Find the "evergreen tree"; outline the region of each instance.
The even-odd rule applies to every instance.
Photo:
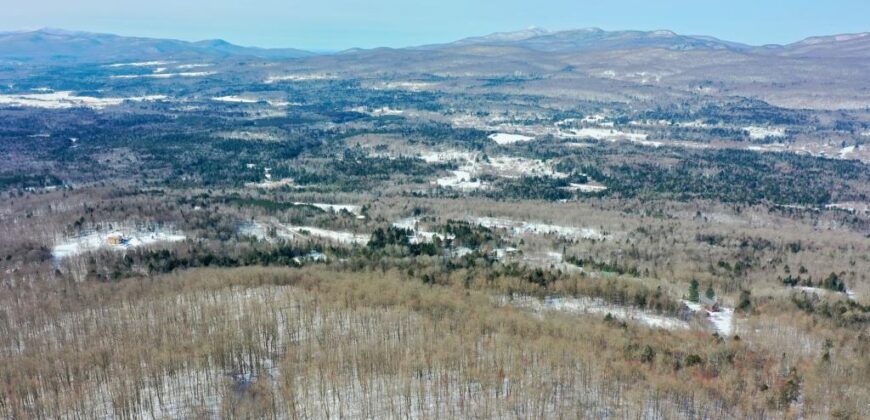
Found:
[[[689,301],[694,302],[699,302],[699,284],[697,280],[693,279],[691,282],[689,292]]]
[[[705,294],[706,298],[711,300],[715,298],[715,293],[712,287],[712,285],[708,285],[708,287],[705,292]]]

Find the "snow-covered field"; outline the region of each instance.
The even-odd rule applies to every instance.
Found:
[[[848,146],[843,148],[839,151],[839,155],[841,158],[845,158],[854,153],[857,148],[856,146],[852,145],[853,146]]]
[[[443,187],[466,191],[489,188],[489,185],[478,180],[479,175],[488,174],[505,178],[517,178],[525,176],[534,176],[558,178],[566,178],[568,174],[561,173],[555,170],[552,163],[539,160],[506,156],[492,156],[482,160],[477,153],[453,150],[445,151],[430,151],[419,153],[418,157],[429,163],[459,163],[459,169],[450,171],[449,176],[439,178],[432,183]]]
[[[350,232],[336,231],[307,226],[297,226],[282,224],[275,222],[268,223],[264,222],[254,222],[252,223],[240,226],[238,230],[240,234],[254,237],[261,240],[272,241],[276,238],[286,239],[290,240],[295,239],[302,239],[312,237],[324,239],[336,242],[341,244],[352,245],[356,244],[361,245],[368,243],[370,236],[366,234],[357,234]],[[273,229],[274,237],[269,233]]]
[[[471,219],[471,222],[478,224],[484,227],[495,229],[506,229],[514,235],[518,236],[526,234],[553,235],[569,239],[583,239],[602,240],[606,237],[597,230],[592,228],[584,228],[518,221],[502,218],[481,217]]]
[[[286,226],[285,224],[284,228],[300,237],[305,237],[312,236],[337,242],[343,244],[347,244],[352,245],[354,244],[363,245],[369,242],[370,236],[366,234],[356,234],[349,232],[328,230],[314,227],[302,226]]]
[[[525,176],[539,176],[557,178],[566,178],[568,174],[557,172],[550,163],[539,160],[505,156],[495,156],[481,163],[482,169],[489,172],[494,172],[495,175],[508,178],[515,178]]]
[[[266,131],[242,130],[234,130],[230,131],[215,132],[214,136],[225,139],[249,141],[277,141],[282,139],[279,133]]]
[[[751,139],[756,140],[762,140],[768,138],[778,138],[785,137],[786,133],[785,128],[775,127],[747,126],[749,127],[744,127],[744,131],[746,131]]]
[[[286,101],[279,101],[247,97],[241,96],[230,95],[228,96],[214,97],[210,99],[213,101],[228,103],[249,104],[256,104],[262,102],[274,107],[284,107],[298,104],[293,103]]]
[[[502,298],[502,304],[509,304],[539,312],[561,312],[579,315],[592,315],[602,317],[608,314],[618,319],[628,321],[634,321],[650,327],[672,330],[689,329],[690,327],[688,323],[677,318],[658,314],[636,308],[611,304],[599,298],[581,297],[576,298],[570,297],[550,297],[543,300],[531,297],[513,297],[512,299]]]
[[[107,107],[120,105],[127,101],[137,102],[165,100],[168,97],[161,95],[155,95],[136,97],[114,98],[101,98],[85,96],[76,96],[72,91],[58,91],[49,93],[21,94],[0,95],[0,106],[32,107],[37,108],[57,109],[78,108],[84,107],[95,109],[102,109]]]
[[[593,184],[580,184],[572,183],[566,188],[570,191],[574,191],[586,193],[594,193],[601,192],[607,190],[607,187],[603,185]]]
[[[116,79],[128,79],[151,78],[159,79],[181,77],[204,77],[218,74],[215,72],[206,71],[208,72],[187,72],[167,73],[163,72],[159,73],[128,75],[113,75],[109,78]]]
[[[405,90],[415,92],[423,91],[434,88],[435,84],[426,82],[406,81],[395,81],[391,82],[384,82],[372,85],[371,88],[377,90]]]
[[[175,68],[184,70],[211,66],[210,64],[202,63],[191,63],[189,64],[185,64],[179,65]]]
[[[211,100],[214,101],[231,103],[235,103],[254,104],[259,102],[259,99],[254,99],[238,96],[222,96],[220,97],[212,97]]]
[[[473,152],[454,150],[448,150],[444,151],[425,151],[420,153],[418,157],[428,163],[466,162],[473,162],[476,156]]]
[[[590,138],[594,139],[614,142],[620,140],[625,140],[635,142],[644,142],[648,139],[648,134],[622,131],[614,128],[583,128],[579,129],[561,129],[556,136],[566,139],[583,139]],[[655,145],[659,143],[655,142],[649,145]]]
[[[705,313],[708,321],[712,324],[713,328],[722,336],[726,337],[731,335],[734,330],[734,309],[721,306],[717,312],[709,311],[700,304],[688,301],[682,301],[688,308],[697,313]]]
[[[401,229],[409,230],[413,232],[413,236],[409,238],[409,242],[413,244],[428,243],[432,242],[437,237],[442,240],[456,238],[452,235],[445,236],[431,231],[418,230],[418,224],[421,218],[412,217],[399,220],[393,223],[392,226]]]
[[[358,106],[360,107],[351,108],[350,111],[364,114],[377,117],[392,116],[399,116],[404,115],[404,110],[395,109],[388,107],[375,108],[375,109],[363,106]]]
[[[307,73],[303,74],[293,74],[273,76],[268,77],[263,83],[270,84],[284,82],[313,81],[324,80],[332,80],[336,79],[336,76],[330,74],[320,73]]]
[[[94,231],[78,236],[59,239],[52,249],[52,255],[56,260],[60,260],[85,253],[102,249],[118,251],[164,242],[176,242],[185,240],[186,236],[182,233],[171,229],[164,229],[122,228],[117,230],[107,231]],[[109,238],[114,235],[120,235],[125,239],[122,243],[114,245],[109,243]]]
[[[844,210],[850,212],[855,212],[870,213],[870,203],[854,202],[846,202],[844,203],[833,203],[825,205],[825,209],[829,209]]]
[[[302,205],[314,207],[328,212],[340,213],[341,211],[345,211],[354,215],[361,219],[366,218],[362,214],[362,206],[357,205],[339,204],[311,203],[305,202],[295,202],[294,205]]]
[[[451,175],[446,177],[442,177],[435,180],[435,184],[442,187],[456,189],[462,191],[468,191],[488,188],[488,185],[473,176],[471,172],[466,170],[455,170],[450,171]]]
[[[518,249],[514,248],[503,248],[495,250],[495,255],[498,260],[505,261],[514,261],[531,267],[547,269],[557,270],[567,273],[575,273],[584,272],[583,268],[566,262],[562,253],[553,251],[546,251],[526,252],[520,253]]]
[[[117,63],[108,65],[106,66],[112,68],[131,67],[145,67],[166,66],[175,62],[169,61],[149,61],[147,62],[139,62],[121,63]]]
[[[514,144],[520,142],[526,142],[534,140],[534,137],[527,136],[518,134],[500,133],[495,133],[488,136],[489,139],[495,142],[500,145]]]
[[[286,178],[279,180],[267,180],[257,183],[246,183],[245,186],[249,188],[276,189],[285,186],[294,186],[296,181],[290,178]]]

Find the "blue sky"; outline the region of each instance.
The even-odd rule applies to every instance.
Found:
[[[195,40],[221,38],[238,44],[271,47],[293,47],[317,50],[336,50],[354,47],[398,47],[450,41],[464,37],[537,26],[553,30],[592,27],[607,29],[668,29],[685,34],[702,34],[750,44],[788,43],[813,35],[870,31],[870,0],[736,0],[724,1],[678,0],[655,1],[647,0],[528,0],[443,0],[437,1],[403,0],[317,0],[311,1],[257,0],[0,0],[0,31],[52,27],[132,35]]]

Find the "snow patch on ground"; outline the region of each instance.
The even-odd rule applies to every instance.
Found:
[[[585,193],[594,193],[601,192],[607,190],[606,186],[598,184],[582,184],[570,183],[568,187],[565,188],[569,191],[573,191]]]
[[[839,152],[839,156],[842,158],[847,156],[855,152],[856,148],[856,146],[852,145],[853,146],[849,146],[842,148]]]
[[[476,153],[453,150],[446,151],[431,151],[419,153],[418,157],[429,163],[459,163],[459,169],[450,171],[449,176],[439,178],[432,183],[436,185],[466,191],[489,188],[489,185],[478,180],[479,175],[488,174],[505,178],[517,178],[525,176],[534,176],[558,178],[566,178],[568,174],[561,173],[555,170],[551,163],[533,159],[505,156],[499,156],[489,157],[483,160],[479,159],[480,155]]]
[[[749,135],[750,139],[755,140],[762,140],[768,138],[780,138],[786,136],[785,128],[777,127],[748,126],[743,128]]]
[[[176,69],[180,69],[184,70],[211,66],[210,64],[202,63],[192,63],[190,64],[186,64],[178,65]]]
[[[295,186],[295,180],[291,178],[283,178],[285,179],[275,180],[268,179],[258,183],[246,183],[245,186],[249,188],[275,189],[285,186]]]
[[[171,229],[158,229],[150,230],[142,228],[123,228],[113,231],[92,231],[78,236],[59,239],[52,249],[52,255],[56,261],[85,253],[102,249],[117,251],[122,251],[133,248],[150,245],[161,242],[176,242],[185,240],[186,236],[182,233]],[[121,243],[113,244],[109,242],[110,237],[123,237]]]
[[[591,128],[572,129],[561,129],[556,136],[566,139],[583,139],[590,138],[594,139],[614,142],[620,140],[625,140],[635,142],[643,142],[647,141],[648,135],[644,133],[627,132],[612,128]],[[655,142],[653,144],[661,144]]]
[[[605,235],[592,228],[584,228],[518,221],[502,218],[481,217],[472,219],[472,222],[491,229],[504,229],[510,231],[515,237],[526,234],[553,235],[569,239],[584,239],[601,240],[605,239]]]
[[[339,213],[345,211],[356,216],[361,219],[366,218],[362,213],[362,206],[357,205],[341,204],[310,203],[306,202],[294,202],[294,205],[301,206],[311,206],[327,212]]]
[[[488,136],[489,139],[495,142],[500,145],[514,144],[520,142],[526,142],[534,140],[534,137],[517,134],[499,133],[495,133]]]
[[[363,245],[369,242],[370,236],[365,234],[357,234],[349,232],[328,230],[314,227],[304,226],[292,226],[286,225],[282,227],[300,237],[312,236],[337,242],[342,244],[355,245]]]
[[[683,302],[691,311],[698,313],[705,313],[708,321],[709,321],[720,336],[726,337],[731,335],[734,329],[734,309],[720,306],[718,311],[713,311],[709,310],[701,304],[684,300]]]
[[[256,99],[252,99],[238,96],[223,96],[219,97],[214,97],[210,99],[213,101],[232,103],[237,103],[254,104],[260,101]]]
[[[214,75],[218,72],[179,72],[177,73],[157,73],[147,74],[125,75],[115,75],[109,76],[113,79],[127,79],[150,78],[162,79],[164,78],[187,77],[204,77]]]
[[[473,176],[471,172],[464,170],[454,170],[450,172],[450,176],[439,178],[435,180],[435,184],[442,187],[456,189],[462,191],[468,191],[488,188],[488,186],[478,179]]]
[[[263,83],[270,84],[284,82],[314,81],[325,80],[332,80],[336,79],[336,76],[324,73],[309,73],[305,74],[291,74],[287,75],[271,76],[266,79]]]
[[[213,101],[229,103],[250,104],[255,104],[263,102],[271,106],[278,107],[283,107],[297,104],[292,103],[285,101],[277,101],[260,99],[240,96],[235,96],[232,95],[228,96],[214,97],[210,99]]]
[[[677,318],[653,313],[649,311],[636,308],[611,304],[599,298],[581,297],[549,297],[543,300],[530,297],[514,297],[510,299],[504,298],[501,302],[523,308],[530,309],[536,312],[560,312],[579,315],[586,315],[605,316],[609,314],[615,318],[627,321],[634,321],[649,327],[671,330],[685,330],[690,328],[688,323]]]
[[[164,66],[174,63],[170,61],[148,61],[146,62],[141,62],[119,63],[107,65],[107,67],[113,68],[130,67],[145,67]]]
[[[442,240],[455,239],[455,235],[442,235],[435,232],[418,230],[418,224],[421,218],[413,217],[399,220],[393,223],[392,226],[401,229],[407,230],[412,232],[412,236],[409,237],[409,242],[413,244],[428,243],[433,242],[436,237]]]
[[[384,82],[371,86],[375,90],[404,90],[416,92],[427,90],[435,87],[435,84],[426,82],[404,81],[395,81],[393,82]]]
[[[122,104],[126,101],[136,102],[164,100],[168,97],[161,95],[154,95],[137,97],[115,98],[100,98],[85,96],[75,96],[73,92],[69,91],[58,91],[49,93],[27,94],[0,95],[0,106],[5,105],[11,106],[56,109],[79,108],[83,107],[95,109],[101,109],[112,106],[117,106]]]
[[[238,228],[239,234],[250,236],[271,242],[277,238],[290,240],[314,237],[328,240],[342,244],[351,245],[363,245],[368,243],[370,236],[363,234],[357,234],[350,232],[329,230],[310,226],[296,226],[272,222],[255,222],[243,225]]]
[[[363,106],[359,106],[351,109],[350,111],[364,114],[377,117],[390,116],[400,116],[404,114],[404,110],[393,109],[389,107],[383,107],[374,109],[367,107]]]

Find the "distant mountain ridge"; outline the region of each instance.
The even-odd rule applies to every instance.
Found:
[[[677,51],[706,50],[725,50],[743,53],[754,53],[777,54],[787,56],[825,57],[870,57],[870,32],[813,37],[785,45],[774,44],[758,46],[724,40],[709,36],[697,35],[683,35],[667,30],[645,31],[628,30],[618,31],[608,31],[598,28],[589,28],[559,31],[551,31],[541,28],[533,27],[528,29],[512,32],[500,32],[482,36],[466,38],[451,43],[426,45],[415,48],[427,50],[445,50],[472,47],[511,47],[551,53],[577,53],[656,48]]]
[[[747,45],[720,40],[713,37],[680,35],[668,30],[648,31],[608,31],[598,28],[588,28],[553,32],[540,28],[531,28],[523,31],[495,33],[487,36],[467,38],[447,44],[425,46],[422,48],[450,48],[472,46],[510,46],[545,52],[563,53],[646,48],[662,48],[674,50],[712,49],[728,49],[744,51],[753,48]]]
[[[791,44],[755,46],[723,40],[711,36],[683,35],[667,30],[647,31],[624,30],[611,31],[595,28],[555,31],[534,27],[518,31],[493,33],[489,35],[467,38],[444,44],[435,44],[404,48],[348,49],[337,55],[344,56],[382,54],[395,55],[404,52],[419,53],[437,51],[447,54],[458,52],[463,54],[490,53],[499,49],[520,49],[540,54],[576,54],[659,49],[671,51],[721,51],[733,53],[788,57],[827,58],[870,58],[870,33],[847,34],[812,37]],[[45,28],[33,31],[0,32],[0,61],[9,61],[31,63],[114,63],[126,61],[222,59],[236,57],[247,57],[274,60],[312,57],[320,54],[293,48],[274,49],[238,46],[223,40],[209,40],[193,42],[169,39],[133,37]]]
[[[271,59],[284,59],[306,57],[315,53],[294,49],[270,49],[238,46],[222,40],[211,40],[195,42],[167,39],[133,37],[45,28],[33,31],[0,32],[0,60],[28,62],[83,62],[106,63],[131,60],[138,61],[161,59],[217,59],[235,56]]]

